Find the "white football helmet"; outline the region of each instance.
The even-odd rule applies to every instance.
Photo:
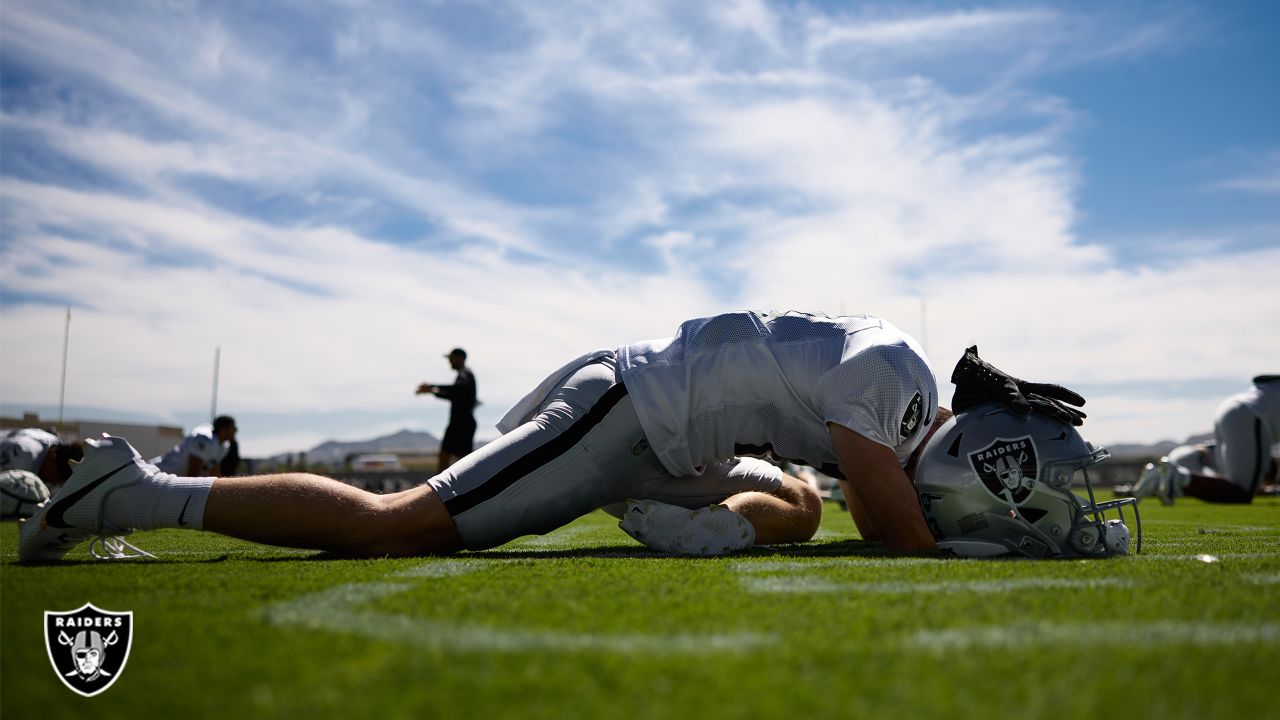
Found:
[[[1030,557],[1105,557],[1128,554],[1131,537],[1124,520],[1123,506],[1132,505],[1136,524],[1138,553],[1141,549],[1141,528],[1136,499],[1128,498],[1096,503],[1088,469],[1110,456],[1104,448],[1094,448],[1071,426],[1035,413],[1019,417],[999,403],[978,405],[948,420],[932,437],[920,456],[914,480],[926,520],[942,551],[965,557],[1025,556]],[[1081,485],[1087,490],[1088,500],[1074,494],[1071,487]],[[1106,512],[1117,511],[1118,519],[1106,519]]]

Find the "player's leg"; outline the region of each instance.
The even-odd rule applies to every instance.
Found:
[[[437,472],[442,472],[455,462],[454,455],[443,448],[438,452],[437,465]]]
[[[103,537],[159,528],[208,529],[235,537],[286,546],[332,550],[356,555],[415,554],[455,550],[459,545],[455,529],[428,487],[381,497],[316,475],[292,474],[242,478],[180,477],[165,473],[142,459],[123,438],[105,437],[100,441],[88,440],[85,458],[62,489],[38,510],[21,529],[19,554],[22,561],[44,562],[60,559],[67,551],[94,536]]]
[[[1170,451],[1167,456],[1167,461],[1185,474],[1214,475],[1218,473],[1213,459],[1214,453],[1214,445],[1192,444],[1179,446]]]
[[[821,518],[821,498],[807,482],[785,474],[773,464],[753,458],[737,458],[732,461],[707,468],[701,476],[676,478],[664,473],[654,476],[642,486],[637,500],[604,509],[623,519],[619,526],[634,538],[652,548],[670,552],[701,554],[723,554],[755,544],[808,541],[815,533]]]
[[[1240,488],[1232,482],[1223,478],[1200,475],[1192,475],[1187,478],[1181,489],[1183,495],[1196,498],[1208,502],[1228,504],[1247,504],[1252,502],[1253,494]]]
[[[822,502],[816,491],[806,482],[785,474],[781,486],[772,493],[760,492],[740,493],[725,499],[722,504],[731,510],[745,517],[755,529],[757,544],[805,542],[813,538],[821,521]]]
[[[465,458],[417,489],[381,497],[319,476],[299,474],[223,479],[174,477],[144,462],[123,439],[109,438],[86,462],[50,506],[54,527],[47,527],[43,509],[23,531],[20,554],[24,560],[47,561],[60,558],[73,546],[95,535],[165,527],[205,528],[240,538],[282,545],[333,550],[359,555],[412,554],[492,547],[528,533],[545,533],[619,497],[624,479],[644,472],[628,465],[645,461],[629,451],[644,435],[611,358],[603,358],[578,369],[553,394],[536,418]]]
[[[1210,502],[1239,504],[1250,503],[1268,469],[1270,449],[1264,438],[1269,436],[1261,418],[1244,405],[1235,405],[1222,412],[1215,424],[1215,436],[1214,465],[1218,472],[1214,474],[1206,472],[1191,474],[1182,487],[1183,494]]]
[[[1246,406],[1237,406],[1223,414],[1219,423],[1221,427],[1214,430],[1219,445],[1215,450],[1215,464],[1221,474],[1251,498],[1256,493],[1259,486],[1268,473],[1271,462],[1271,444],[1272,432],[1265,419]]]
[[[269,476],[221,478],[211,487],[202,518],[203,529],[232,537],[272,545],[315,549],[363,557],[412,556],[456,551],[462,547],[461,540],[439,496],[428,484],[389,495],[371,493],[331,479],[309,474],[295,473]]]
[[[687,507],[695,507],[708,502],[716,502],[745,517],[755,529],[756,542],[761,544],[806,541],[812,538],[820,523],[822,508],[821,499],[814,488],[804,481],[786,474],[770,463],[756,458],[744,457],[707,468],[699,478],[684,478],[656,484],[646,493],[647,497]]]
[[[545,534],[603,505],[626,497],[636,478],[662,471],[652,453],[634,453],[644,435],[625,387],[619,382],[612,356],[591,362],[573,372],[553,391],[536,416],[502,437],[503,444],[489,443],[430,480],[456,526],[466,548],[474,550],[494,547],[526,534]]]
[[[437,472],[442,472],[448,468],[470,452],[472,447],[469,439],[464,441],[466,432],[458,420],[451,418],[442,437],[437,468]]]

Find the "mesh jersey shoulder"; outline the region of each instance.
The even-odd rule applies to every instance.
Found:
[[[821,410],[825,421],[837,423],[884,445],[896,447],[913,440],[932,419],[937,402],[935,378],[926,360],[905,342],[865,347],[848,356],[824,375],[819,382],[815,403]]]

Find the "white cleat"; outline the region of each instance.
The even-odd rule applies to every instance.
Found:
[[[750,547],[755,543],[755,529],[743,516],[721,505],[712,505],[694,510],[650,500],[627,500],[627,508],[618,526],[628,535],[650,548],[670,553],[706,556],[724,555]]]
[[[85,540],[96,538],[91,548],[92,557],[110,559],[141,556],[154,557],[113,536],[126,535],[132,529],[111,525],[103,517],[106,500],[116,491],[136,485],[145,478],[158,473],[158,469],[142,460],[137,451],[122,438],[109,436],[104,433],[102,440],[86,439],[84,459],[77,464],[72,475],[51,499],[41,504],[20,529],[19,560],[25,563],[46,563],[62,559],[66,553]]]
[[[1181,485],[1178,469],[1163,456],[1158,463],[1147,463],[1144,468],[1137,482],[1133,485],[1132,494],[1134,498],[1156,497],[1165,505],[1172,505],[1176,497],[1182,496]]]

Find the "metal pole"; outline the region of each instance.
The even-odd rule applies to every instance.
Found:
[[[220,347],[215,347],[212,394],[211,409],[211,414],[210,418],[211,422],[217,417],[217,401],[219,374],[220,356]]]
[[[59,437],[63,437],[63,405],[67,397],[67,348],[72,337],[72,309],[67,308],[67,324],[63,325],[63,377],[58,384],[58,427],[53,428]]]
[[[921,345],[925,352],[926,356],[928,355],[927,320],[927,302],[925,298],[921,296],[920,301],[920,307]]]
[[[64,341],[62,359],[59,404],[58,417],[56,429],[57,434],[61,439],[64,413],[65,387],[69,340],[69,329],[71,318],[70,308],[68,307],[66,311],[66,316],[64,328]]]

